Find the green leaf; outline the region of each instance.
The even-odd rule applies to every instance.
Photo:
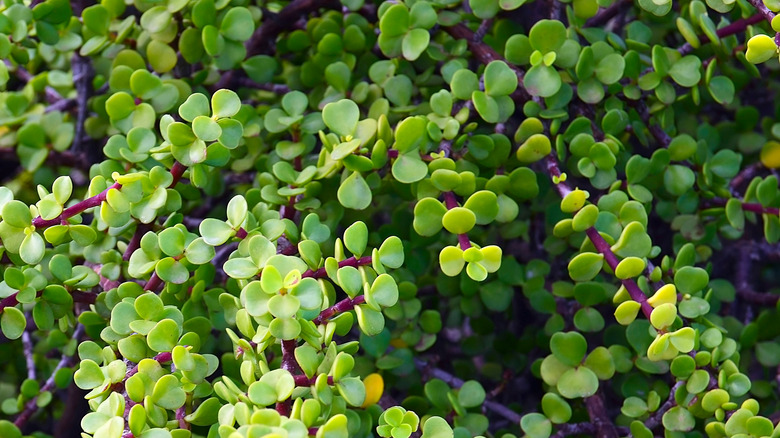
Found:
[[[211,100],[211,105],[214,117],[220,118],[231,117],[237,114],[241,107],[241,102],[239,97],[234,91],[226,89],[220,89],[213,94]],[[230,13],[238,9],[245,9],[238,7],[232,7]]]
[[[520,423],[521,428],[529,438],[548,438],[552,433],[552,424],[548,418],[541,414],[537,413],[530,413],[523,416]]]
[[[194,93],[188,97],[186,101],[180,106],[178,111],[180,116],[185,120],[189,122],[193,122],[197,116],[209,116],[210,114],[209,102],[207,97],[200,93]]]
[[[635,277],[641,274],[645,267],[645,263],[644,260],[638,257],[627,257],[619,262],[619,263],[615,269],[615,275],[618,279],[623,280]]]
[[[599,385],[597,376],[587,367],[582,366],[570,369],[562,374],[557,383],[557,387],[559,392],[563,397],[571,399],[588,397],[596,393]]]
[[[380,333],[384,328],[385,324],[383,314],[368,307],[369,306],[360,305],[355,308],[357,318],[359,326],[362,332],[369,336],[374,336]]]
[[[570,277],[575,281],[589,281],[595,277],[601,270],[603,265],[604,255],[590,252],[588,252],[578,254],[569,263],[568,268]]]
[[[692,55],[688,55],[674,63],[669,71],[669,74],[675,82],[684,87],[694,87],[701,79],[701,61],[698,56]]]
[[[778,48],[773,38],[767,35],[759,34],[750,38],[747,43],[746,59],[751,63],[756,64],[762,63],[776,56]]]
[[[428,166],[420,158],[418,154],[414,153],[409,153],[407,154],[402,154],[394,161],[391,169],[393,177],[401,183],[410,184],[422,180],[428,173]]]
[[[695,425],[695,418],[688,410],[680,406],[675,406],[667,411],[662,418],[662,423],[667,430],[684,432],[692,430]]]
[[[625,67],[625,59],[619,54],[613,53],[606,56],[600,60],[595,69],[595,73],[598,80],[604,84],[609,85],[617,82],[622,78]]]
[[[220,32],[228,39],[241,42],[248,40],[252,35],[255,29],[254,20],[251,13],[247,8],[232,6],[224,16],[220,26]],[[226,116],[219,117],[231,117],[233,114]],[[215,113],[218,111],[215,108]]]
[[[424,423],[422,430],[422,438],[454,438],[453,430],[447,422],[447,421],[440,417],[436,416],[429,417]]]
[[[37,232],[33,232],[24,237],[19,250],[19,254],[24,262],[30,265],[36,265],[42,260],[45,252],[45,243],[42,237]]]
[[[693,294],[705,288],[709,282],[709,276],[705,270],[700,268],[694,267],[686,266],[676,271],[674,278],[674,284],[681,293]]]
[[[572,409],[568,402],[555,393],[549,392],[543,396],[541,401],[542,409],[546,417],[555,424],[562,424],[568,422],[572,415]]]
[[[27,322],[25,317],[21,310],[15,307],[6,307],[0,315],[0,330],[2,330],[3,335],[9,339],[19,339],[26,328]]]
[[[509,95],[516,90],[518,83],[518,78],[514,71],[503,61],[491,61],[487,66],[484,73],[485,89],[485,93],[490,96],[504,96]]]
[[[486,394],[481,384],[474,380],[468,380],[462,385],[458,393],[458,401],[463,407],[467,408],[481,406],[485,399]]]
[[[528,71],[524,77],[523,82],[524,87],[532,96],[549,97],[554,95],[560,90],[562,82],[559,74],[554,68],[543,64],[532,66]]]
[[[368,229],[364,223],[360,221],[357,221],[345,230],[344,235],[344,243],[348,250],[356,257],[360,257],[365,251],[368,239]]]
[[[32,221],[32,216],[29,207],[20,201],[12,200],[5,203],[2,209],[2,219],[9,225],[19,228],[24,228],[30,226]]]
[[[345,207],[358,210],[362,210],[366,208],[371,204],[372,198],[371,190],[362,175],[358,171],[354,172],[342,182],[338,190],[337,195],[340,203]]]
[[[414,61],[427,49],[430,39],[430,35],[428,30],[417,28],[419,29],[413,29],[404,36],[402,42],[402,51],[404,58],[410,61]]]
[[[475,108],[482,119],[489,123],[495,123],[499,121],[499,116],[500,116],[498,103],[494,98],[481,91],[473,91],[471,98]]]
[[[178,59],[175,50],[167,44],[153,39],[146,47],[146,53],[150,64],[155,71],[159,73],[165,73],[173,69]]]
[[[560,362],[573,367],[578,366],[584,358],[587,351],[587,343],[584,337],[579,332],[558,332],[553,335],[550,340],[550,347],[551,351]]]
[[[383,242],[378,251],[380,262],[385,266],[394,269],[400,268],[403,264],[404,260],[404,248],[401,239],[395,236],[390,236]]]
[[[358,106],[354,101],[347,99],[343,99],[336,102],[329,103],[323,108],[322,115],[323,121],[327,127],[340,136],[347,136],[351,135],[355,132],[360,114]]]
[[[563,44],[567,38],[566,29],[562,22],[555,20],[544,19],[536,22],[528,34],[530,42],[533,48],[544,54],[558,50]]]
[[[177,345],[181,332],[181,326],[172,319],[163,319],[157,323],[147,336],[147,343],[152,350],[159,352],[170,352]]]
[[[445,213],[442,218],[442,226],[450,232],[454,234],[464,234],[471,230],[476,223],[477,218],[474,212],[464,207],[455,207]]]

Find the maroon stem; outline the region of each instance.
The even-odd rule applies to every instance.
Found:
[[[188,414],[187,413],[187,402],[185,404],[176,410],[176,418],[179,424],[179,429],[190,430],[190,425],[185,418]]]
[[[757,213],[761,214],[780,215],[780,208],[774,207],[764,207],[763,205],[756,203],[742,203],[742,209],[745,211]]]
[[[311,386],[316,383],[317,377],[309,378],[305,375],[295,375],[294,378],[296,386]],[[327,380],[329,385],[334,385],[333,376],[328,376]]]
[[[177,161],[176,161],[170,171],[171,175],[173,176],[173,180],[169,186],[169,188],[173,188],[180,180],[184,172],[186,171],[187,167]]]
[[[358,305],[365,303],[365,295],[361,295],[354,298],[347,298],[324,310],[312,321],[316,326],[327,322],[334,316],[338,314],[352,310]]]
[[[606,241],[594,227],[590,227],[585,231],[588,237],[594,245],[597,251],[603,255],[607,263],[614,272],[619,262],[616,255],[612,252],[610,246]],[[649,319],[653,309],[647,301],[647,297],[641,290],[633,279],[626,279],[621,281],[633,300],[641,304],[641,308],[645,316]]]
[[[280,210],[280,213],[283,219],[294,220],[295,214],[295,210],[294,206],[296,202],[297,194],[290,197],[287,205],[283,205]],[[290,186],[293,187],[295,186]]]
[[[294,340],[282,340],[281,344],[282,356],[282,361],[281,368],[290,372],[293,376],[298,372],[299,366],[295,357],[294,351],[297,346],[297,341],[293,339]],[[280,415],[289,417],[291,413],[291,399],[289,399],[276,403],[276,410]]]
[[[445,204],[448,210],[458,207],[458,204],[454,192],[448,191],[443,193]],[[457,235],[459,243],[460,248],[464,251],[472,247],[467,234],[463,233]]]
[[[748,203],[742,202],[741,205],[742,210],[749,212],[760,214],[780,215],[780,208],[774,207],[765,207],[758,203]],[[727,204],[727,200],[725,199],[716,198],[708,201],[705,201],[705,205],[722,207]]]
[[[86,199],[65,209],[60,215],[55,218],[49,220],[45,220],[40,217],[34,218],[32,222],[33,226],[38,229],[60,224],[66,224],[69,218],[81,213],[90,208],[99,206],[106,198],[108,191],[112,189],[120,189],[122,184],[114,183],[113,185],[96,195]]]
[[[149,279],[143,289],[147,291],[157,292],[162,284],[164,283],[162,279],[158,276],[156,272],[154,272]]]
[[[357,267],[360,266],[372,264],[372,260],[371,256],[367,256],[357,259],[354,256],[339,262],[338,266],[339,268],[347,266]],[[327,272],[325,267],[324,267],[314,271],[310,269],[304,272],[301,276],[301,278],[305,278],[309,277],[316,278],[323,278],[327,276]]]
[[[133,252],[140,247],[140,241],[143,236],[147,232],[151,230],[151,227],[147,224],[139,224],[136,229],[133,236],[129,242],[127,247],[123,255],[123,260],[128,262]]]
[[[153,357],[153,361],[154,360],[161,364],[172,361],[172,354],[169,352],[162,352]],[[126,380],[138,373],[138,365],[136,365],[126,373],[125,381]]]
[[[248,234],[246,230],[242,227],[240,227],[236,232],[236,233],[235,237],[243,240],[243,239],[247,237]]]
[[[722,28],[718,29],[716,33],[718,37],[722,38],[725,37],[746,31],[747,27],[750,25],[756,24],[764,20],[764,16],[760,12],[750,17],[740,19]],[[694,49],[688,42],[682,46],[678,48],[678,52],[683,55],[691,53]],[[699,37],[701,44],[705,44],[711,41],[709,39],[705,34]]]

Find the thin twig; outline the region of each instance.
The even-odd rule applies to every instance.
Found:
[[[466,382],[441,369],[432,366],[420,358],[414,358],[415,365],[422,373],[430,378],[436,378],[441,380],[453,387],[460,388]],[[522,418],[520,414],[499,403],[487,399],[483,404],[486,409],[494,412],[515,424],[519,424]]]
[[[76,99],[77,105],[77,114],[75,126],[75,133],[71,149],[76,153],[84,153],[82,146],[83,141],[86,135],[84,126],[88,112],[88,101],[93,94],[92,81],[95,73],[92,67],[90,58],[86,58],[75,52],[72,58],[71,63],[74,83],[77,95]],[[91,157],[95,160],[99,157]],[[86,154],[90,156],[96,154]]]
[[[56,387],[55,378],[61,368],[74,366],[77,360],[76,354],[71,355],[63,354],[61,359],[53,371],[51,375],[40,389],[39,394],[52,391]],[[35,396],[26,403],[23,411],[19,414],[14,422],[15,426],[20,428],[39,410],[37,403],[38,396]],[[83,337],[85,330],[84,325],[78,324],[73,334],[72,338],[78,341]]]
[[[30,332],[26,328],[23,332],[21,337],[23,346],[23,350],[26,362],[27,370],[27,378],[31,380],[37,380],[34,358],[33,346]],[[27,317],[28,321],[30,317],[28,312]]]

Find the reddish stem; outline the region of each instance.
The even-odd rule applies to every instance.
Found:
[[[347,266],[357,267],[360,266],[372,264],[372,260],[371,256],[367,256],[357,259],[354,256],[339,262],[338,266],[339,268]],[[316,278],[323,278],[327,276],[327,272],[325,267],[324,267],[314,271],[310,269],[305,272],[301,275],[301,278],[305,278],[309,277]]]
[[[295,210],[294,206],[296,202],[297,195],[295,195],[290,197],[287,205],[283,206],[280,211],[282,218],[292,220],[294,220],[295,214]]]
[[[448,191],[443,193],[445,204],[448,210],[458,207],[458,204],[454,192]],[[464,251],[472,247],[467,234],[463,233],[457,235],[459,243],[460,248]]]
[[[614,272],[619,262],[616,255],[612,252],[610,246],[606,241],[594,227],[590,227],[585,231],[588,237],[594,245],[597,251],[603,255],[607,263]],[[621,281],[633,300],[641,304],[641,308],[645,316],[649,319],[653,309],[647,301],[647,297],[641,290],[633,279],[626,279]]]
[[[106,198],[108,191],[112,189],[120,189],[122,184],[114,183],[114,184],[98,194],[92,197],[86,199],[65,209],[60,215],[55,218],[49,220],[45,220],[39,217],[33,219],[32,224],[35,228],[39,229],[61,224],[66,224],[69,218],[81,213],[90,208],[99,206]]]
[[[753,25],[762,21],[764,17],[760,12],[750,17],[740,19],[722,28],[718,29],[716,33],[719,38],[721,38],[745,31],[749,25]],[[677,49],[680,54],[685,55],[692,52],[695,49],[688,43],[687,43]],[[710,38],[705,35],[703,35],[698,37],[702,45],[710,42]]]
[[[328,322],[330,318],[338,314],[352,310],[358,305],[365,303],[365,295],[361,295],[354,298],[347,298],[324,310],[312,321],[315,325],[319,325]]]
[[[153,357],[153,361],[154,360],[161,364],[172,361],[172,354],[169,352],[162,352]],[[126,380],[138,373],[138,364],[131,369],[127,373],[125,379]]]
[[[293,339],[294,340],[282,340],[281,344],[282,356],[282,361],[281,368],[289,372],[294,375],[298,372],[299,366],[295,357],[294,351],[297,346],[297,341]],[[291,399],[289,399],[276,403],[276,410],[280,415],[289,417],[291,413]]]
[[[761,204],[757,203],[750,203],[742,202],[741,205],[742,210],[749,212],[760,214],[780,215],[780,208],[774,207],[765,207]],[[727,199],[711,199],[713,200],[705,201],[704,205],[723,207],[727,204]]]
[[[311,386],[315,384],[317,379],[317,377],[309,378],[305,375],[295,375],[294,378],[296,386]],[[327,380],[329,385],[334,385],[333,376],[328,376]]]
[[[742,203],[742,209],[745,211],[757,213],[761,214],[780,215],[780,208],[774,207],[764,207],[763,205],[756,203]]]
[[[148,291],[157,292],[162,284],[164,283],[162,279],[158,276],[156,272],[153,272],[150,278],[145,285],[144,290]]]
[[[173,180],[169,186],[169,188],[173,188],[178,183],[182,176],[185,171],[186,171],[187,167],[177,161],[176,161],[170,171],[171,175],[173,176]]]
[[[235,237],[236,237],[243,240],[243,239],[247,237],[248,234],[246,230],[242,227],[236,231],[236,233]]]
[[[151,227],[147,224],[139,224],[136,229],[133,236],[129,242],[127,247],[123,255],[123,260],[128,262],[133,252],[140,247],[140,241],[143,236],[147,232],[151,230]]]
[[[176,418],[179,424],[179,429],[190,430],[190,424],[186,421],[185,417],[187,416],[186,408],[187,404],[181,406],[176,412]]]

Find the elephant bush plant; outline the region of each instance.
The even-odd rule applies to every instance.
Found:
[[[780,327],[778,320],[780,237],[778,58],[780,1],[772,0],[281,0],[6,0],[0,6],[0,363],[0,437],[165,438],[417,438],[522,437],[780,437]]]

